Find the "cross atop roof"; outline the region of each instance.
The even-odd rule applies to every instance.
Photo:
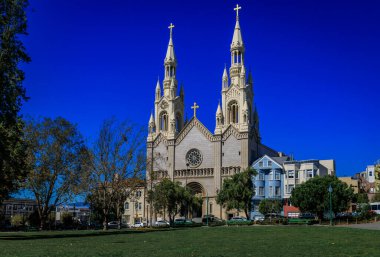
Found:
[[[172,36],[172,29],[175,27],[171,22],[169,27],[168,27],[170,30],[170,36]]]
[[[236,8],[233,9],[236,11],[236,16],[238,20],[239,14],[239,10],[241,9],[241,5],[240,7],[237,3]]]
[[[196,111],[199,107],[196,103],[195,101],[194,104],[194,105],[190,108],[194,110],[194,117],[196,117]]]

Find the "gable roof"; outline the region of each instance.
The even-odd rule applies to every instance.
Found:
[[[282,168],[283,166],[282,164],[284,163],[280,163],[277,161],[280,161],[275,159],[280,158],[284,158],[282,157],[270,157],[267,155],[265,155],[259,158],[255,161],[252,163],[251,167],[255,166],[257,163],[261,161],[265,158],[266,158],[270,160],[276,164],[280,167]]]

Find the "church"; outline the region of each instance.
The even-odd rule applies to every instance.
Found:
[[[198,106],[195,102],[191,107],[193,111],[193,117],[188,121],[184,121],[184,88],[178,89],[178,83],[176,75],[177,61],[174,48],[173,35],[174,24],[170,24],[170,37],[164,61],[164,77],[162,84],[157,80],[155,91],[154,111],[149,118],[149,133],[147,139],[147,181],[151,181],[151,185],[165,177],[178,182],[191,189],[193,193],[201,195],[204,199],[202,209],[193,213],[192,217],[201,217],[207,213],[214,215],[222,219],[226,219],[237,213],[228,212],[216,203],[216,195],[222,186],[223,180],[248,167],[260,157],[266,155],[275,157],[281,154],[262,144],[259,129],[259,118],[254,99],[254,87],[252,75],[246,73],[245,56],[245,46],[239,21],[239,11],[241,7],[237,5],[234,9],[236,13],[236,21],[230,47],[231,63],[229,69],[225,68],[222,74],[221,85],[215,89],[221,91],[221,101],[215,108],[215,127],[213,132],[206,128],[196,115]]]

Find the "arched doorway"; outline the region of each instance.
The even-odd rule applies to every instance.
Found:
[[[188,207],[187,213],[188,215],[187,216],[192,219],[195,218],[201,218],[202,216],[203,197],[205,192],[203,187],[200,183],[196,182],[191,182],[186,185],[186,186],[191,192],[192,194],[198,198],[192,205]]]

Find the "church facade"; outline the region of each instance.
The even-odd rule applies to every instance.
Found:
[[[236,21],[230,48],[231,64],[228,71],[224,69],[221,81],[221,87],[214,90],[221,90],[221,102],[216,106],[215,121],[215,127],[213,132],[206,128],[196,116],[198,106],[195,102],[192,107],[194,114],[190,121],[184,122],[184,90],[182,86],[178,91],[178,83],[176,75],[177,61],[175,54],[172,31],[173,25],[169,26],[170,36],[164,63],[164,78],[161,84],[158,80],[155,91],[154,112],[150,115],[149,126],[149,133],[147,139],[147,175],[148,187],[166,177],[174,181],[178,181],[192,190],[194,194],[200,194],[204,198],[202,210],[192,214],[192,217],[199,217],[208,213],[220,218],[225,219],[236,213],[228,212],[216,203],[216,195],[222,186],[223,180],[248,167],[258,158],[263,155],[278,156],[277,152],[262,144],[259,129],[259,116],[255,107],[252,74],[246,74],[245,57],[245,45],[243,41],[238,12],[241,7],[236,6]]]

